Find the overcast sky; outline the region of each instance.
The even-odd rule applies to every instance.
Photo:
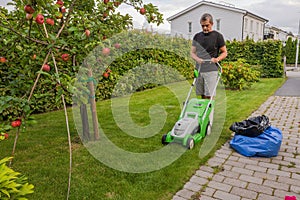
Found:
[[[233,6],[237,8],[244,9],[252,13],[260,16],[268,20],[269,20],[268,24],[279,28],[288,32],[292,32],[294,34],[298,34],[298,30],[300,17],[300,0],[222,0],[206,0],[215,3],[223,3]],[[163,14],[165,19],[177,13],[188,7],[197,3],[202,0],[144,0],[145,3],[151,3],[157,6],[162,14]],[[129,12],[134,18],[136,26],[143,26],[145,21],[143,17],[138,14],[135,10],[128,9],[127,5],[121,7],[121,12]],[[165,20],[165,23],[158,28],[168,30],[170,30],[170,24]],[[4,6],[5,4],[11,0],[0,0],[0,5]]]

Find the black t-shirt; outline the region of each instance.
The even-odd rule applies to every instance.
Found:
[[[216,31],[212,31],[208,33],[200,32],[196,34],[195,35],[193,39],[192,45],[196,47],[197,56],[201,58],[202,59],[206,59],[217,58],[219,54],[219,49],[224,46],[225,46],[225,42],[223,37],[222,34]],[[216,64],[211,64],[206,63],[202,64],[200,72],[204,72],[215,71],[217,70]],[[197,63],[196,67],[199,67],[198,63]]]

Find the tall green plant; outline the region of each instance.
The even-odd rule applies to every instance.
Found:
[[[282,77],[283,75],[284,70],[283,69],[283,64],[281,54],[282,56],[282,45],[280,41],[277,41],[269,40],[262,43],[264,52],[263,55],[263,57],[260,63],[262,67],[261,72],[262,77],[267,77],[265,78],[271,77],[275,78]]]
[[[283,48],[283,56],[286,56],[286,63],[289,64],[294,64],[296,59],[296,52],[297,38],[296,40],[292,40],[292,39],[290,36],[286,42],[285,46]]]

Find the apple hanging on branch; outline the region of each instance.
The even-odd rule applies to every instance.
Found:
[[[147,10],[143,7],[141,8],[140,9],[140,14],[145,15],[146,11]]]
[[[102,49],[102,53],[104,56],[108,56],[110,53],[110,48],[106,47]]]
[[[39,24],[43,24],[44,22],[44,16],[42,14],[38,14],[36,17],[35,21]]]
[[[108,77],[109,79],[109,73],[108,72],[104,72],[103,75],[103,77],[107,79]]]
[[[61,0],[57,0],[56,5],[59,5],[57,6],[61,8],[64,4],[65,3]]]
[[[4,57],[0,57],[0,63],[5,63],[6,62],[6,58]]]
[[[85,32],[85,34],[88,38],[90,35],[90,30],[86,29]]]
[[[156,23],[156,25],[160,25],[163,21],[163,16],[160,12],[159,14],[158,8],[151,3],[142,5],[137,5],[139,4],[134,5],[135,9],[142,15],[144,15],[148,22],[151,23]]]
[[[32,7],[31,5],[25,5],[24,7],[24,11],[29,14],[33,14],[35,11]]]
[[[54,19],[50,18],[47,18],[46,21],[46,23],[52,26],[54,26]]]
[[[33,54],[32,56],[32,60],[35,60],[37,56],[35,55],[37,54]]]
[[[28,20],[32,19],[33,15],[33,14],[26,13],[26,17],[24,17]]]
[[[121,48],[121,44],[119,43],[115,43],[114,46],[116,49],[120,49]]]
[[[118,1],[114,1],[113,3],[115,7],[117,7],[122,3]]]
[[[18,119],[16,120],[11,122],[11,125],[13,128],[20,127],[22,123],[21,120],[22,119]]]
[[[63,53],[61,57],[63,61],[68,61],[69,59],[69,54],[65,53],[64,54]]]
[[[3,140],[10,138],[8,137],[10,136],[6,133],[0,133],[0,141]]]
[[[42,67],[42,71],[44,71],[48,72],[52,69],[51,68],[48,64],[44,64]]]
[[[64,7],[60,8],[61,13],[66,13],[66,9],[67,8]]]

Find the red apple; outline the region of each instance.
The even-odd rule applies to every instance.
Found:
[[[69,59],[69,54],[65,54],[67,53],[63,54],[62,53],[62,57],[61,55],[63,61],[68,61]]]
[[[9,135],[6,133],[4,133],[5,140],[6,139],[8,139]]]
[[[109,77],[109,73],[105,72],[104,71],[103,76],[104,78],[108,78]]]
[[[15,120],[18,127],[21,126],[21,122],[22,124],[21,119],[16,119],[18,120]]]
[[[38,14],[36,17],[35,21],[39,24],[43,24],[44,22],[44,16],[42,14]]]
[[[48,64],[44,64],[42,67],[42,70],[48,72],[51,70],[50,66]]]
[[[120,2],[116,1],[114,3],[115,8],[116,6],[117,8],[120,4]]]
[[[108,4],[109,0],[103,0],[104,4]]]
[[[13,128],[17,127],[16,121],[13,121],[12,120],[11,125]]]
[[[85,31],[85,34],[88,38],[90,36],[90,32],[87,28]]]
[[[144,15],[146,13],[146,9],[144,8],[140,8],[140,14]]]
[[[11,121],[11,126],[15,128],[16,127],[20,127],[21,125],[21,121],[22,120],[18,119],[16,120],[12,122]]]
[[[64,2],[60,0],[57,0],[56,4],[61,8],[63,6]]]
[[[121,44],[117,43],[115,43],[114,46],[117,50],[118,49],[121,47]]]
[[[66,8],[62,7],[61,10],[62,13],[66,13]]]
[[[33,14],[26,13],[26,19],[28,20],[32,19],[33,15]]]
[[[24,8],[25,12],[29,14],[33,14],[35,11],[32,7],[31,5],[25,5]]]
[[[6,58],[4,57],[0,57],[0,61],[1,63],[5,63],[6,62]]]
[[[54,25],[54,20],[50,18],[47,18],[46,21],[46,23],[52,26]]]
[[[102,49],[102,53],[104,56],[108,56],[110,53],[110,48],[106,48],[108,47]]]
[[[103,18],[106,18],[108,15],[105,11],[103,14]]]

